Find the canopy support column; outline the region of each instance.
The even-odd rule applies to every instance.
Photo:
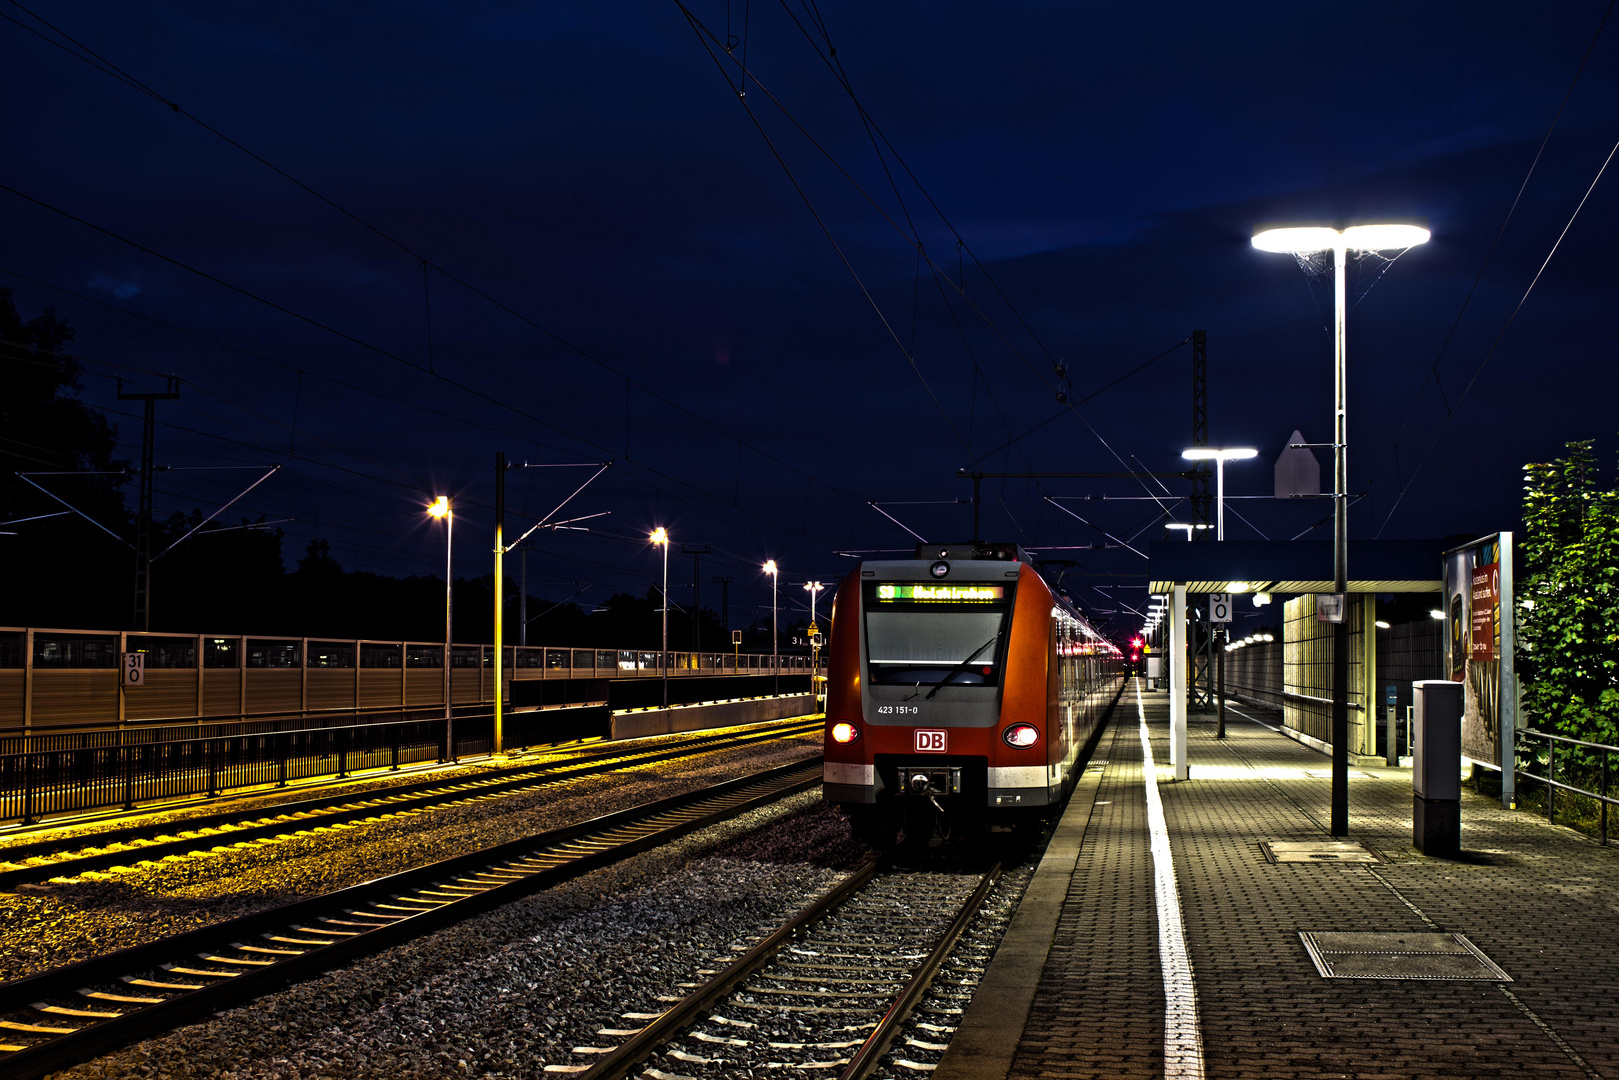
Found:
[[[1186,613],[1187,588],[1185,584],[1175,584],[1172,589],[1169,615],[1170,637],[1169,651],[1170,707],[1170,757],[1176,780],[1187,780],[1189,776],[1189,764],[1187,759],[1188,663]]]

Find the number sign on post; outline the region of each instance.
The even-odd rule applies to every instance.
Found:
[[[1232,621],[1232,597],[1230,593],[1210,593],[1209,598],[1209,617],[1211,622],[1224,624]]]
[[[122,682],[125,687],[138,687],[144,685],[144,664],[145,654],[140,652],[128,652],[123,654],[123,677]]]

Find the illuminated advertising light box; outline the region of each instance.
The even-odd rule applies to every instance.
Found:
[[[971,602],[989,602],[1004,599],[1005,587],[998,585],[964,584],[880,584],[875,587],[878,601],[947,602],[952,603]]]

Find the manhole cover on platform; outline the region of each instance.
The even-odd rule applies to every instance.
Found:
[[[1325,979],[1480,980],[1511,982],[1511,978],[1463,935],[1439,933],[1301,932],[1300,937],[1314,964]]]
[[[1261,847],[1268,861],[1272,863],[1375,863],[1382,861],[1378,855],[1359,842],[1343,840],[1278,841],[1269,840],[1261,842]]]

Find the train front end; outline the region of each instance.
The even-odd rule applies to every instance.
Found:
[[[841,583],[834,604],[828,671],[824,781],[824,799],[843,807],[866,838],[884,843],[902,826],[908,839],[943,838],[978,826],[1009,823],[1060,802],[1079,748],[1065,719],[1053,631],[1060,613],[1051,589],[1014,546],[961,545],[919,549],[919,559],[864,562]]]

